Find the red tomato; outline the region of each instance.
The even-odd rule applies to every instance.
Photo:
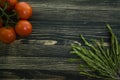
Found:
[[[15,29],[16,33],[20,36],[22,37],[26,37],[30,35],[32,32],[32,26],[30,22],[26,20],[21,20],[16,24]]]
[[[0,29],[3,25],[3,22],[1,18],[0,19]]]
[[[31,17],[32,13],[32,8],[28,3],[24,2],[18,2],[15,6],[16,13],[17,13],[19,18],[22,19],[27,19]]]
[[[15,42],[16,36],[16,35],[13,27],[7,27],[9,28],[3,27],[1,28],[0,29],[0,41],[7,44],[12,43],[14,40]]]
[[[19,0],[1,0],[0,5],[3,9],[4,8],[6,4],[7,3],[8,3],[7,8],[7,10],[9,10],[13,9],[16,4],[18,1]]]
[[[2,27],[2,23],[0,21],[0,29]]]
[[[17,4],[18,0],[7,0],[10,6],[15,6]]]
[[[5,4],[6,0],[0,0],[0,7],[2,7],[3,8]]]

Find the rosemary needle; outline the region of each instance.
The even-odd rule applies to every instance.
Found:
[[[83,60],[81,61],[85,63],[78,64],[80,65],[80,74],[86,75],[91,77],[100,78],[103,80],[120,80],[120,45],[119,45],[117,37],[115,36],[109,24],[106,25],[106,26],[109,31],[110,35],[111,35],[110,38],[110,45],[111,46],[107,47],[102,44],[104,43],[103,39],[99,40],[94,40],[92,41],[96,44],[95,45],[88,42],[82,35],[80,36],[83,41],[85,45],[85,46],[78,45],[74,44],[72,44],[72,49],[71,53],[76,54],[78,57],[79,55],[80,60]]]

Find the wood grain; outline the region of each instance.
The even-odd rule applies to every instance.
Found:
[[[89,80],[91,79],[80,75],[78,71],[80,71],[78,67],[81,62],[80,61],[74,62],[70,62],[69,59],[72,58],[76,58],[78,57],[74,55],[69,53],[71,49],[71,44],[77,42],[78,42],[82,45],[84,44],[83,43],[79,37],[80,33],[81,34],[86,37],[87,41],[91,41],[91,39],[97,39],[104,38],[105,42],[109,44],[109,34],[105,26],[107,22],[111,25],[114,32],[118,37],[118,38],[120,42],[120,26],[120,0],[19,0],[21,1],[25,1],[31,4],[31,5],[33,9],[33,16],[28,20],[32,23],[33,27],[33,31],[31,35],[29,37],[20,39],[19,38],[13,43],[9,45],[7,45],[0,43],[0,80],[53,80]]]

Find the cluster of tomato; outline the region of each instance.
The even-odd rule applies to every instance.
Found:
[[[2,42],[8,44],[13,42],[17,39],[16,38],[17,35],[21,37],[25,37],[29,36],[32,32],[32,26],[30,22],[28,20],[32,15],[32,8],[30,4],[26,2],[21,2],[17,0],[0,0],[0,42]]]

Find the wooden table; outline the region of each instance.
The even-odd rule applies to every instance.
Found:
[[[114,32],[119,38],[120,34],[119,32],[120,28],[120,0],[20,0],[30,3],[33,8],[33,16],[29,19],[33,26],[33,31],[31,35],[29,37],[16,40],[15,42],[9,45],[5,45],[1,43],[0,44],[0,80],[32,80],[84,80],[89,80],[88,78],[80,75],[78,71],[80,62],[70,62],[69,59],[74,58],[78,58],[74,55],[69,53],[71,49],[71,44],[75,42],[79,42],[83,44],[80,38],[79,37],[80,34],[84,35],[87,39],[89,41],[91,41],[91,39],[99,39],[103,37],[107,44],[109,40],[109,35],[107,30],[105,26],[107,22],[111,25]]]

